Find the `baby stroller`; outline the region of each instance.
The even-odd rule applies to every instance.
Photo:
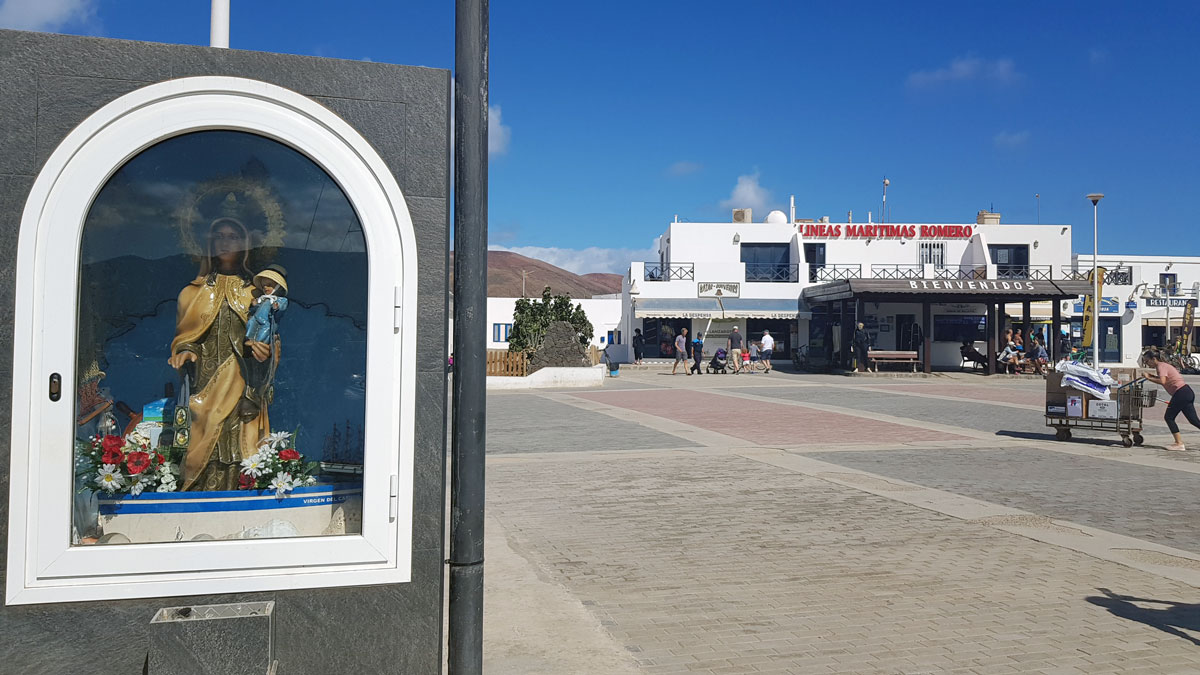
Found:
[[[716,373],[725,374],[727,365],[725,349],[718,349],[706,367],[706,373],[711,374]]]

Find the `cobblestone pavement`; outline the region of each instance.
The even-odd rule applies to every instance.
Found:
[[[622,389],[489,395],[489,516],[502,524],[513,550],[599,622],[611,642],[646,673],[1199,673],[1200,669],[1200,529],[1193,493],[1200,475],[1191,455],[1087,443],[1062,444],[994,434],[1019,423],[1036,414],[1014,400],[996,407],[937,399],[1037,392],[1037,384],[1003,380],[933,384],[778,374],[760,378],[666,378],[651,372],[622,375]],[[721,421],[731,409],[752,411],[743,426]],[[1200,447],[1200,433],[1185,437]],[[847,436],[867,446],[847,446]],[[597,672],[582,664],[574,672]]]

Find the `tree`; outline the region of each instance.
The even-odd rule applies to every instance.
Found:
[[[541,299],[522,298],[517,300],[514,312],[512,328],[509,334],[509,351],[530,353],[541,347],[547,327],[554,321],[567,321],[577,330],[580,343],[585,345],[589,343],[593,335],[593,327],[581,305],[572,303],[571,297],[567,295],[551,295],[551,290],[548,285],[543,291]]]

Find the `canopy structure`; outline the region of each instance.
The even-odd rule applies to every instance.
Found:
[[[993,279],[960,278],[947,279],[894,280],[890,279],[848,279],[811,286],[802,290],[802,298],[807,307],[824,306],[828,316],[834,317],[841,331],[841,353],[838,360],[844,365],[850,363],[849,346],[855,318],[864,314],[863,302],[915,303],[921,306],[922,361],[926,372],[932,371],[932,306],[948,303],[971,303],[985,305],[987,317],[987,373],[995,373],[998,335],[1008,303],[1020,303],[1024,327],[1031,327],[1034,320],[1033,307],[1035,303],[1046,303],[1054,330],[1062,324],[1060,302],[1094,294],[1091,282],[1072,280]],[[1047,347],[1053,359],[1058,349],[1057,340],[1049,340]],[[827,343],[827,358],[834,361],[831,338]]]
[[[798,299],[717,298],[635,298],[634,303],[634,317],[642,318],[736,319],[790,319],[811,318],[811,312],[800,310]]]

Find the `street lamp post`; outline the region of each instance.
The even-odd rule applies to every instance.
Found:
[[[1093,203],[1094,226],[1093,231],[1093,305],[1092,327],[1093,349],[1093,366],[1099,369],[1099,347],[1100,343],[1099,320],[1101,304],[1100,289],[1100,281],[1098,269],[1098,203],[1105,196],[1101,193],[1092,193],[1085,197]]]

